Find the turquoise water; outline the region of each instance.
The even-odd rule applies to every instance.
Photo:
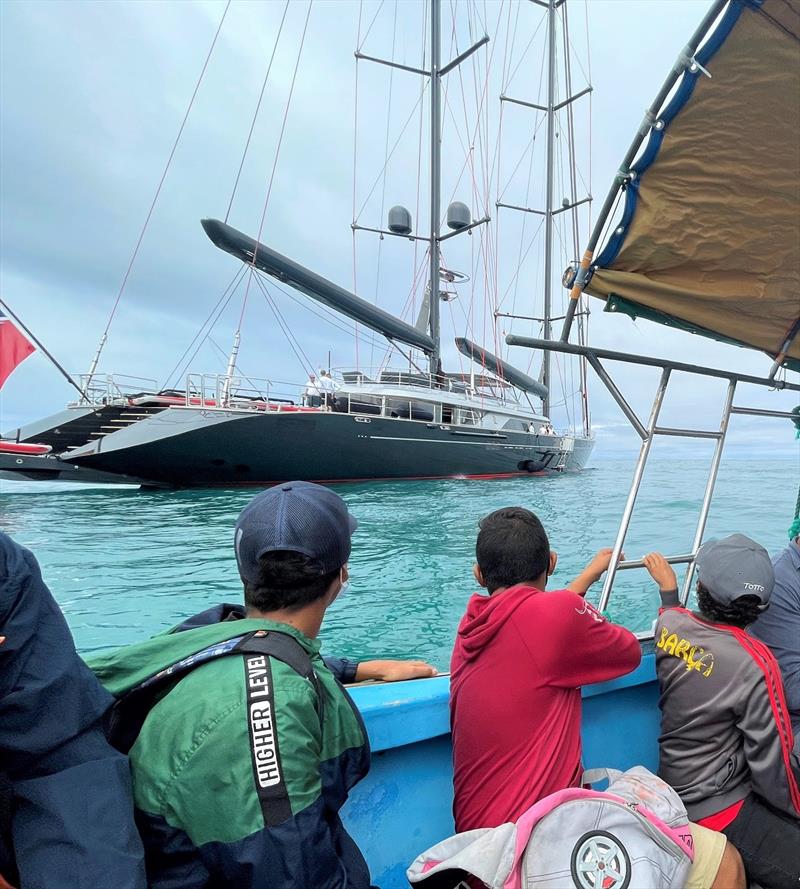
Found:
[[[560,561],[550,586],[565,586],[599,547],[612,545],[632,474],[633,461],[600,462],[580,474],[493,481],[460,480],[342,485],[337,488],[359,520],[351,561],[351,587],[332,607],[323,626],[323,650],[348,656],[419,656],[446,670],[458,621],[475,586],[471,573],[478,520],[501,506],[522,505],[534,510],[544,522]],[[0,528],[36,553],[47,582],[64,611],[79,648],[86,653],[141,640],[218,601],[240,602],[241,594],[232,551],[232,530],[237,514],[253,495],[253,490],[149,492],[127,489],[1,482]],[[792,459],[772,462],[736,460],[722,466],[706,536],[719,536],[739,531],[754,537],[773,552],[783,547],[797,496],[798,462]],[[707,473],[706,461],[661,461],[649,465],[625,553],[632,558],[654,549],[675,553],[689,550]],[[636,631],[649,628],[655,615],[658,596],[643,571],[623,574],[611,600],[610,614]]]

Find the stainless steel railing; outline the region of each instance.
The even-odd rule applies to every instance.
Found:
[[[158,384],[156,380],[148,378],[122,374],[82,374],[79,378],[81,388],[86,395],[88,403],[95,404],[110,404],[122,402],[126,402],[131,395],[147,392],[156,392]]]

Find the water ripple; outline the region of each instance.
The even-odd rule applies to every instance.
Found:
[[[478,520],[501,506],[522,505],[534,510],[544,522],[560,561],[551,586],[564,586],[600,546],[612,544],[632,473],[631,462],[603,462],[579,475],[487,481],[457,480],[344,485],[337,488],[359,520],[351,562],[351,589],[331,608],[322,631],[325,650],[351,656],[423,656],[446,669],[457,625],[475,585],[471,574]],[[242,600],[232,549],[232,530],[238,513],[254,494],[248,490],[163,492],[3,483],[0,528],[36,552],[45,577],[64,610],[79,647],[87,653],[145,638],[216,602]],[[738,531],[751,535],[773,551],[783,546],[797,491],[798,463],[791,460],[778,462],[738,461],[723,465],[706,536],[720,536]],[[706,479],[707,463],[663,461],[650,464],[625,551],[635,558],[654,548],[677,553],[690,549]],[[610,614],[635,630],[648,629],[655,615],[658,595],[641,571],[622,575],[611,604]]]

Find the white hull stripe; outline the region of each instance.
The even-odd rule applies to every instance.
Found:
[[[498,448],[513,449],[517,450],[522,449],[534,449],[538,446],[533,445],[519,444],[500,444],[492,441],[488,435],[486,441],[460,441],[448,439],[428,439],[405,437],[383,436],[373,435],[368,438],[376,440],[389,440],[429,444],[435,443],[453,445],[453,444],[479,446],[490,444]]]

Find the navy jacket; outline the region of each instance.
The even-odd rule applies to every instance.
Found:
[[[0,532],[0,638],[0,705],[0,819],[0,872],[13,884],[26,889],[145,889],[142,846],[133,821],[131,782],[127,758],[110,747],[103,732],[103,716],[113,700],[78,656],[63,615],[43,581],[34,555]]]
[[[785,550],[773,559],[775,583],[769,606],[750,627],[750,632],[769,646],[778,661],[782,673],[786,699],[795,735],[800,736],[800,544],[792,541]]]

